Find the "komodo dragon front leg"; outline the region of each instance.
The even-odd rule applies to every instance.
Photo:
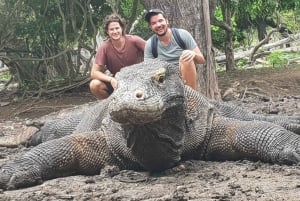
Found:
[[[94,132],[87,134],[86,133],[68,136],[43,143],[35,147],[20,158],[3,166],[0,171],[0,189],[16,189],[36,185],[41,183],[46,180],[63,176],[78,174],[90,175],[99,173],[102,167],[106,165],[113,165],[121,167],[120,158],[116,158],[109,148],[102,132],[100,131],[94,131]]]
[[[213,122],[213,125],[210,132],[211,137],[207,148],[206,159],[231,160],[243,159],[258,160],[266,162],[281,164],[300,164],[300,136],[294,133],[289,131],[278,125],[271,123],[259,121],[241,121],[233,119],[221,117],[216,117]]]
[[[109,98],[104,100],[98,101],[88,105],[85,104],[77,107],[74,111],[70,110],[65,116],[64,118],[60,118],[49,121],[46,121],[45,125],[37,132],[30,137],[26,142],[26,146],[35,146],[39,144],[53,139],[57,139],[74,133],[79,133],[98,130],[97,129],[103,124],[101,123],[106,113],[106,106],[109,102]]]

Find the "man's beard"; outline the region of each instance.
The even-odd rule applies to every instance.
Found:
[[[167,34],[168,30],[167,28],[162,34],[156,34],[160,37],[165,36]]]

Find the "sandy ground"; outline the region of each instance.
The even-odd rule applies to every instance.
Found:
[[[91,176],[80,175],[54,179],[47,181],[40,185],[24,189],[9,191],[0,191],[0,200],[111,200],[147,200],[151,201],[182,200],[251,200],[278,201],[282,200],[291,201],[300,200],[300,166],[275,165],[258,162],[252,162],[246,161],[227,161],[223,162],[209,161],[184,161],[182,166],[175,167],[158,174],[150,174],[146,172],[116,171],[114,167],[108,167],[97,175]],[[296,115],[300,115],[300,65],[295,67],[276,70],[251,70],[241,73],[219,74],[219,85],[222,90],[222,94],[226,92],[225,99],[256,113]],[[50,100],[13,103],[1,107],[0,122],[0,135],[5,136],[18,134],[18,129],[21,129],[21,123],[27,119],[38,118],[47,113],[94,100],[89,94],[84,95],[68,94]],[[22,146],[15,148],[0,147],[0,165],[29,149]],[[8,102],[3,97],[0,102]]]

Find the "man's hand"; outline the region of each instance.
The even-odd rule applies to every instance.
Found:
[[[118,85],[118,84],[117,80],[113,77],[111,77],[110,82],[110,83],[114,89],[116,89]]]
[[[189,61],[193,60],[195,58],[196,54],[194,51],[190,50],[184,50],[181,55],[180,58],[182,60],[186,62]]]

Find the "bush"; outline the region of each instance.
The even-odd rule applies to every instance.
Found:
[[[281,67],[287,65],[289,63],[288,56],[286,53],[278,52],[274,52],[272,53],[268,56],[267,57],[267,62],[268,60],[270,64],[274,67]]]

